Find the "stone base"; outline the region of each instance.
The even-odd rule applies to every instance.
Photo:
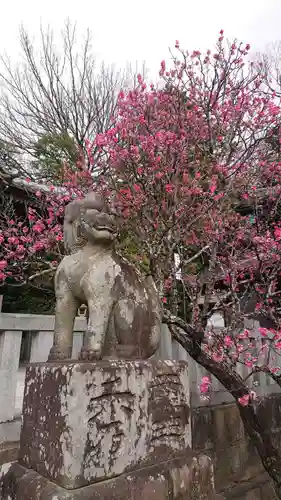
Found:
[[[191,448],[188,366],[186,362],[108,360],[94,363],[41,363],[31,364],[26,371],[25,387],[19,459],[11,464],[4,464],[0,470],[0,500],[115,500],[215,500],[212,461],[205,456],[194,457]]]
[[[180,457],[184,458],[190,449],[191,441],[188,367],[186,362],[156,361],[131,361],[110,360],[93,363],[70,363],[62,365],[57,363],[33,364],[28,367],[26,373],[22,428],[20,446],[19,463],[24,467],[32,469],[42,476],[66,489],[77,489],[139,469]]]
[[[9,422],[0,423],[0,465],[4,464],[4,463],[8,462],[17,461],[19,454],[19,446],[21,423],[20,417],[19,419]]]
[[[113,479],[73,490],[68,490],[48,480],[33,470],[27,469],[18,463],[6,464],[2,468],[2,479],[0,479],[0,500],[7,500],[128,500],[216,500],[220,498],[214,493],[213,468],[210,459],[204,455],[193,457],[187,453],[186,459],[176,459],[154,466],[130,472]]]
[[[0,444],[0,466],[7,463],[12,462],[17,460],[19,455],[19,442],[6,442],[8,443]]]

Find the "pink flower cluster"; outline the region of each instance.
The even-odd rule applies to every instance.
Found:
[[[203,394],[205,394],[209,392],[211,384],[211,381],[209,376],[203,376],[200,385],[200,392]]]
[[[239,404],[242,406],[248,406],[251,401],[256,399],[257,397],[256,393],[255,391],[251,391],[247,394],[246,394],[238,399]]]

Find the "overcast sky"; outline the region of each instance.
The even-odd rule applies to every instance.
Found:
[[[1,3],[0,29],[0,51],[6,50],[14,59],[18,55],[18,28],[21,22],[36,36],[41,22],[52,25],[55,30],[59,30],[67,17],[76,22],[82,32],[88,25],[92,31],[95,49],[99,57],[109,63],[113,62],[120,66],[124,66],[126,62],[145,61],[152,72],[158,70],[160,61],[168,55],[168,48],[173,46],[176,39],[187,49],[211,48],[220,29],[224,28],[227,38],[236,37],[251,44],[254,49],[261,50],[270,42],[281,39],[281,0],[135,0],[10,0]]]

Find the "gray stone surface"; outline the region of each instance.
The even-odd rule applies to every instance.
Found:
[[[9,442],[14,442],[19,441],[20,437],[21,423],[21,418],[18,418],[10,422],[8,422],[0,423],[0,446],[2,443]]]
[[[52,482],[32,470],[27,469],[16,463],[12,464],[6,464],[0,471],[0,500],[125,500],[218,500],[222,498],[216,495],[214,489],[212,461],[206,456],[194,456],[187,451],[184,458],[178,459],[173,459],[168,462],[158,463],[140,470],[134,471],[106,481],[73,490],[67,490]]]
[[[23,365],[19,366],[20,347],[22,338],[22,331],[32,331],[32,337],[30,359],[31,362],[43,362],[47,360],[50,349],[53,343],[53,333],[55,318],[54,316],[46,315],[12,314],[0,312],[0,423],[4,422],[8,422],[20,416],[22,412],[22,405],[24,388],[25,366]],[[84,317],[76,317],[74,325],[74,337],[72,357],[76,360],[81,349],[83,335],[87,325]],[[2,442],[1,425],[0,426],[0,446]]]
[[[2,403],[0,406],[0,423],[3,422],[13,420],[15,413],[15,401],[17,382],[17,375],[19,364],[20,348],[21,344],[22,332],[15,332],[7,330],[0,333],[0,396]]]
[[[158,351],[155,357],[162,360],[164,359],[185,360],[189,361],[189,368],[193,361],[188,358],[188,354],[176,341],[172,341],[171,336],[166,325],[162,325],[161,330],[161,339]],[[50,342],[53,337],[53,331],[42,331],[39,336],[35,331],[32,341],[32,345],[31,352],[32,362],[38,362],[47,360]],[[25,367],[21,366],[18,371],[17,376],[17,383],[15,403],[15,418],[21,417],[22,409],[25,374]],[[86,323],[84,318],[76,318],[75,327],[79,330],[74,332],[73,341],[72,359],[77,360],[82,346],[83,332],[86,328]],[[54,326],[54,316],[40,316],[40,320],[36,314],[35,322],[38,327],[39,321],[42,327],[49,327]],[[33,327],[33,322],[30,318],[31,315],[17,315],[17,323],[13,322],[14,326],[18,328],[27,322],[26,316],[28,316],[29,325]],[[0,395],[0,407],[5,404]],[[11,326],[11,315],[9,315],[9,323]],[[0,445],[2,435],[0,430]],[[17,336],[17,330],[13,333]],[[35,342],[35,346],[33,348],[33,342]],[[6,314],[4,314],[6,320],[7,322]],[[47,338],[45,339],[45,334]]]
[[[54,337],[53,331],[39,331],[35,332],[32,338],[30,357],[30,362],[46,362],[48,358],[48,354],[53,344],[53,335]]]
[[[1,465],[12,460],[17,460],[19,453],[19,445],[21,425],[21,419],[19,418],[12,421],[13,422],[8,422],[0,423],[0,465]]]
[[[73,489],[115,476],[136,468],[140,468],[185,454],[191,443],[189,411],[189,388],[187,364],[183,362],[174,363],[170,361],[131,361],[114,360],[95,363],[41,364],[30,365],[27,369],[26,378],[20,453],[20,462],[28,468],[32,468],[45,477],[69,489]]]
[[[83,340],[83,334],[82,336],[80,332],[74,332],[73,339],[73,340],[72,359],[77,360],[79,357],[80,352],[82,348]],[[85,324],[85,331],[87,326]]]
[[[15,408],[15,417],[16,419],[21,417],[22,411],[24,388],[25,378],[26,366],[20,366],[17,375],[17,385],[16,389]],[[0,397],[0,403],[1,401],[1,395]]]
[[[54,338],[54,344],[50,352],[49,361],[70,359],[73,347],[73,325],[76,312],[80,305],[86,303],[88,307],[88,322],[83,342],[80,358],[84,360],[94,360],[106,358],[143,359],[151,357],[156,351],[159,345],[161,325],[161,306],[155,285],[151,277],[144,279],[131,264],[120,257],[114,250],[114,243],[117,233],[116,222],[108,207],[101,198],[94,193],[90,193],[82,200],[75,200],[66,207],[64,226],[65,248],[72,253],[64,257],[57,270],[55,278],[56,304],[56,312]]]
[[[0,331],[10,330],[15,332],[18,331],[52,331],[53,333],[55,322],[55,316],[53,315],[24,314],[18,313],[0,313]],[[86,322],[84,317],[76,317],[74,324],[74,330],[78,332],[81,331],[82,333],[85,329]]]

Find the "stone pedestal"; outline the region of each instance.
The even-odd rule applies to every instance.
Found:
[[[2,499],[20,500],[25,499],[93,499],[97,498],[148,499],[177,499],[185,491],[185,498],[212,498],[211,474],[212,466],[206,457],[200,467],[198,459],[192,458],[190,450],[191,438],[189,410],[189,384],[187,362],[155,361],[129,361],[114,360],[95,363],[70,363],[63,365],[55,363],[43,363],[31,364],[27,369],[26,375],[19,463],[15,463],[2,477]],[[208,482],[205,496],[192,496],[191,482],[197,492],[201,487],[198,478],[201,473],[206,479],[201,481],[203,490]],[[120,489],[118,495],[112,492],[115,487]],[[144,488],[143,497],[136,494]],[[172,496],[169,492],[172,486],[175,490]]]
[[[209,457],[203,456],[194,457],[188,450],[184,459],[176,459],[156,465],[142,468],[106,481],[102,481],[85,487],[72,490],[68,490],[50,481],[33,470],[29,470],[17,463],[7,464],[1,469],[5,473],[2,479],[2,497],[0,480],[0,500],[218,500],[222,498],[214,493],[213,474],[213,467]]]

